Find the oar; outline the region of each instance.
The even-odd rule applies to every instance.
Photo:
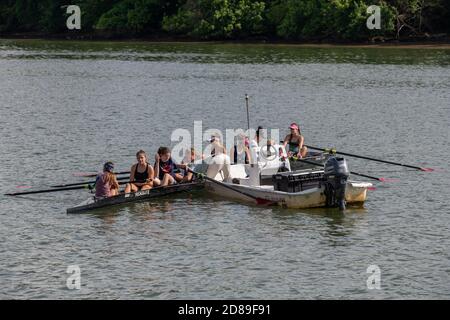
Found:
[[[23,192],[7,193],[3,195],[7,196],[17,196],[34,194],[47,193],[63,191],[78,190],[82,189],[89,188],[89,184],[85,184],[81,186],[68,187],[64,188],[58,188],[46,189],[31,191]],[[119,186],[127,183],[130,181],[127,181],[123,182],[119,182]]]
[[[425,168],[411,165],[394,162],[385,160],[378,159],[370,157],[353,154],[345,152],[336,151],[336,153],[340,153],[339,154],[353,157],[378,162],[394,165],[401,166],[418,170],[429,172],[434,171],[434,169],[432,168]],[[316,147],[308,145],[305,145],[306,147],[311,149],[323,151],[327,152],[327,149],[321,148]]]
[[[368,175],[350,171],[350,173],[356,175],[379,181],[384,182],[386,182],[390,179],[385,178],[381,178]],[[293,157],[292,158],[293,160],[302,162],[319,166],[323,166],[323,164],[311,161],[300,159]]]
[[[246,103],[247,119],[247,125],[249,131],[250,128],[249,112],[249,97],[246,93],[245,96]]]
[[[83,182],[75,183],[65,184],[55,185],[49,186],[52,188],[60,188],[76,186],[80,186],[88,184],[93,184],[97,181],[90,181],[88,182]],[[116,179],[119,181],[130,179],[128,178],[130,177],[120,177]]]
[[[84,185],[84,186],[71,187],[65,188],[59,188],[47,189],[31,191],[22,192],[8,193],[7,193],[3,195],[10,196],[15,196],[24,195],[35,194],[44,193],[57,192],[61,191],[74,190],[83,189],[88,187],[88,185]]]
[[[97,173],[76,173],[72,175],[75,175],[73,176],[86,177],[95,177],[99,174]],[[115,172],[116,175],[126,174],[130,174],[130,171],[125,171],[121,172]]]
[[[204,174],[196,172],[189,168],[188,167],[188,171],[189,171],[198,176],[199,176],[204,179],[212,182],[219,185],[238,193],[253,199],[255,200],[257,204],[261,204],[268,205],[275,203],[271,201],[259,198],[247,193],[240,190],[238,190],[226,184],[216,180],[208,177]]]

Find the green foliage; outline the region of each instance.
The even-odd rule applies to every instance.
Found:
[[[365,40],[374,36],[392,37],[399,33],[400,36],[421,35],[428,33],[450,33],[450,0],[444,0],[79,0],[75,2],[68,0],[0,0],[0,32],[38,32],[55,33],[67,31],[65,24],[67,17],[64,6],[71,4],[80,5],[82,16],[82,32],[93,32],[100,30],[106,30],[112,34],[135,35],[156,34],[179,35],[204,39],[244,39],[257,36],[262,36],[292,40],[347,40],[354,41]],[[373,4],[381,6],[382,30],[370,30],[365,26],[368,16],[367,7]],[[397,30],[397,21],[404,25],[401,30]]]
[[[112,8],[108,11],[100,16],[98,23],[96,25],[96,29],[113,31],[118,33],[127,31],[128,19],[128,11],[132,9],[132,5],[131,1],[122,1],[117,4]]]

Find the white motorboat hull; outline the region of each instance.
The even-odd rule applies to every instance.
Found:
[[[207,191],[227,199],[240,201],[248,203],[259,204],[277,204],[286,208],[294,208],[298,209],[322,207],[326,207],[326,198],[323,187],[312,188],[304,191],[292,193],[274,190],[272,186],[249,186],[237,184],[233,184],[216,181],[218,182],[206,181],[206,188]],[[362,205],[365,201],[367,197],[367,190],[372,184],[370,183],[349,181],[347,183],[345,197],[347,204],[354,205],[358,204]]]

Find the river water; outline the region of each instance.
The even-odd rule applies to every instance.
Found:
[[[249,94],[251,125],[278,128],[285,135],[290,122],[299,122],[308,144],[438,169],[434,172],[423,172],[347,157],[350,170],[399,180],[376,184],[363,209],[350,209],[344,213],[334,210],[288,210],[275,207],[249,206],[199,194],[179,196],[76,215],[66,215],[65,210],[85,199],[88,193],[80,190],[13,198],[0,195],[0,298],[32,299],[205,299],[401,299],[450,298],[449,120],[450,112],[450,50],[443,48],[395,48],[305,47],[289,45],[189,44],[122,42],[66,42],[31,40],[0,40],[0,189],[1,193],[21,190],[17,186],[45,187],[55,183],[80,181],[73,173],[99,170],[104,161],[112,159],[118,170],[127,170],[134,161],[134,153],[142,148],[152,155],[160,145],[171,145],[170,134],[176,127],[192,130],[194,121],[203,120],[203,129],[246,128],[245,93]],[[74,265],[81,269],[81,290],[69,290],[66,285],[68,267]],[[381,289],[369,289],[367,268],[372,265],[379,266]]]

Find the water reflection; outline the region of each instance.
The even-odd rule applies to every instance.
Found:
[[[376,47],[342,47],[260,44],[186,43],[115,42],[75,41],[7,40],[0,40],[0,59],[50,59],[89,60],[108,60],[162,62],[200,63],[277,64],[314,63],[340,63],[387,64],[405,65],[418,64],[450,65],[450,49],[436,47],[432,49],[416,48]]]
[[[282,222],[284,228],[295,228],[299,230],[304,229],[306,224],[310,229],[315,229],[317,234],[321,234],[323,239],[333,246],[342,245],[346,244],[345,239],[366,223],[368,210],[363,207],[348,207],[344,212],[336,208],[332,208],[294,209],[286,209],[275,207],[271,209],[273,219],[280,220],[276,223]]]

